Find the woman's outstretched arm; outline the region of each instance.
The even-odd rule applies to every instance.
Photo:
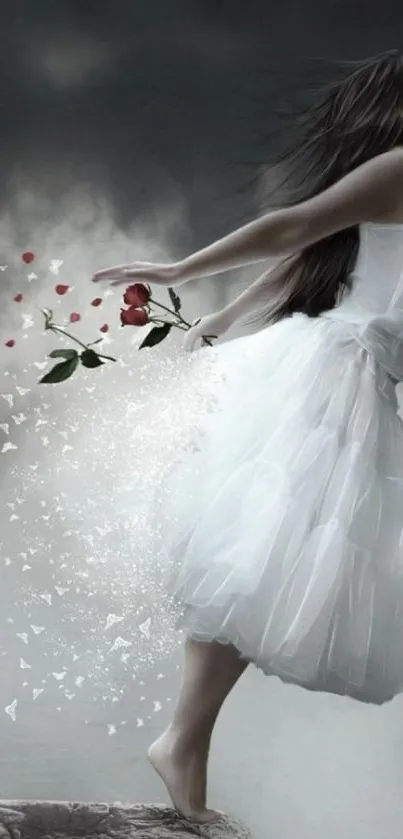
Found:
[[[202,276],[215,274],[277,256],[292,254],[343,229],[368,221],[383,220],[394,213],[400,206],[403,214],[403,149],[398,148],[376,157],[358,167],[335,184],[315,197],[292,207],[271,212],[188,257],[178,264],[178,282],[186,282]]]
[[[314,243],[339,231],[367,221],[388,221],[400,210],[403,218],[403,148],[398,147],[359,166],[336,183],[316,196],[289,208],[273,211],[240,228],[212,244],[173,264],[167,265],[140,262],[116,266],[96,272],[94,281],[107,280],[116,285],[136,281],[169,286],[179,286],[192,280],[220,273],[279,256],[291,255]]]

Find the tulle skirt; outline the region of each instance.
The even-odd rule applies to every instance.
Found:
[[[328,316],[312,319],[300,314],[254,334],[199,351],[207,370],[214,371],[213,401],[202,409],[192,445],[185,447],[157,490],[164,499],[163,540],[171,571],[170,591],[179,609],[178,623],[192,639],[234,644],[242,656],[269,674],[306,688],[350,696],[365,702],[381,704],[403,691],[403,427],[398,413],[394,380],[344,323]]]

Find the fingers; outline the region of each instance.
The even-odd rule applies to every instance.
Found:
[[[122,265],[112,266],[111,267],[104,269],[98,271],[93,274],[92,279],[93,282],[117,280],[124,282],[125,280],[125,276],[124,272],[129,266],[126,264]]]
[[[184,338],[183,345],[185,351],[192,352],[197,348],[197,342],[200,341],[201,337],[200,331],[195,327],[191,327],[186,333]]]

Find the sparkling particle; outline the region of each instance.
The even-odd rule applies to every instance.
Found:
[[[33,699],[36,700],[44,691],[43,687],[42,689],[33,689]]]
[[[12,703],[4,708],[6,714],[8,714],[13,721],[14,723],[16,720],[16,710],[18,703],[17,699],[14,699]]]
[[[108,614],[105,624],[105,629],[107,630],[108,629],[117,623],[119,623],[123,621],[123,617],[112,614]]]
[[[30,328],[34,327],[34,321],[32,315],[28,313],[24,313],[22,314],[23,322],[22,327],[24,330]]]
[[[39,596],[42,600],[46,602],[49,606],[52,605],[52,595],[48,593],[41,593]]]
[[[31,625],[31,628],[35,635],[39,635],[40,634],[44,631],[45,627],[39,626]]]
[[[63,264],[63,260],[53,259],[52,259],[50,263],[49,268],[50,272],[54,274],[54,275],[58,275],[59,273],[60,268]]]
[[[2,449],[1,448],[1,453],[5,453],[9,451],[14,450],[18,448],[16,445],[11,442],[6,442],[5,444],[4,442]]]
[[[17,637],[18,637],[26,644],[30,643],[29,642],[28,639],[28,634],[26,633],[16,633]]]
[[[119,637],[117,637],[112,647],[111,646],[111,651],[113,651],[119,648],[124,647],[128,647],[132,645],[131,641],[124,640],[123,638]]]
[[[150,632],[151,620],[149,617],[145,622],[139,625],[140,632],[148,638],[150,638]]]

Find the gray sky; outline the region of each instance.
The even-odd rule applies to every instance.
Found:
[[[16,225],[30,224],[15,196],[24,185],[44,197],[40,213],[63,219],[66,195],[77,183],[110,198],[118,225],[127,224],[180,193],[185,194],[189,212],[189,243],[210,238],[236,221],[248,207],[245,195],[236,190],[253,175],[253,161],[262,161],[275,123],[274,108],[290,106],[289,84],[296,85],[311,59],[355,58],[397,46],[395,36],[402,22],[399,0],[387,0],[382,5],[382,16],[374,26],[371,8],[380,9],[375,0],[328,0],[286,0],[275,5],[264,0],[190,0],[150,0],[146,3],[134,3],[130,0],[35,0],[14,0],[2,9],[0,64],[1,114],[0,151],[0,200],[5,208],[12,206]]]

